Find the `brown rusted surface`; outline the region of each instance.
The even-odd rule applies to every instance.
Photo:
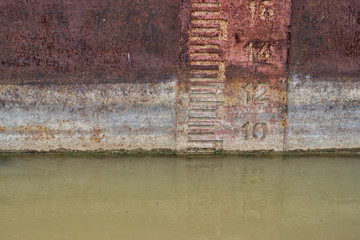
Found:
[[[284,128],[283,123],[286,118],[286,92],[288,68],[289,29],[291,13],[291,1],[287,0],[269,1],[245,1],[227,2],[227,7],[229,11],[229,36],[227,60],[228,64],[227,73],[227,85],[226,89],[227,103],[226,111],[227,131],[225,141],[227,145],[226,149],[233,150],[240,149],[245,151],[254,150],[270,150],[281,151],[283,147]]]
[[[139,0],[135,1],[119,0],[76,0],[72,1],[54,0],[6,0],[0,2],[0,83],[7,84],[43,84],[47,83],[64,84],[95,83],[144,82],[154,82],[165,81],[177,74],[178,48],[178,0]]]
[[[356,0],[294,0],[293,7],[292,36],[291,59],[293,70],[299,73],[319,79],[324,78],[332,79],[336,78],[351,77],[353,81],[358,81],[360,64],[360,1]]]
[[[266,78],[282,77],[286,76],[287,66],[287,52],[289,43],[288,39],[290,20],[290,0],[264,1],[256,0],[254,1],[242,0],[240,1],[225,1],[224,6],[224,10],[227,14],[228,24],[228,37],[226,56],[228,68],[228,75],[235,71],[239,75],[247,76],[249,73],[253,74],[257,77],[262,74]]]
[[[182,27],[182,43],[183,76],[180,88],[179,99],[180,103],[178,117],[179,143],[178,150],[201,149],[205,151],[209,149],[216,150],[282,150],[283,144],[286,97],[288,40],[290,19],[290,1],[286,0],[282,1],[222,1],[190,0],[185,2],[181,13]]]

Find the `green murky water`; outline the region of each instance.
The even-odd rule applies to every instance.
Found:
[[[10,156],[1,155],[0,160],[0,240],[7,240],[76,240],[121,239],[172,240],[176,239],[207,240],[215,239],[234,240],[253,240],[336,239],[360,239],[360,157],[241,157],[234,156],[218,157],[191,157],[186,158],[171,156],[74,156],[40,155]]]

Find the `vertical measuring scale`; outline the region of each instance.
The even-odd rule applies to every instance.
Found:
[[[224,94],[223,92],[226,80],[226,63],[222,56],[223,43],[227,40],[227,21],[221,18],[221,2],[191,2],[191,17],[189,29],[188,52],[190,60],[190,72],[188,82],[188,100],[189,98],[187,125],[187,133],[188,137],[187,144],[187,151],[192,151],[196,152],[201,151],[213,151],[223,148],[223,138],[219,132],[224,120]]]
[[[184,152],[196,152],[204,153],[222,151],[282,150],[286,123],[286,109],[287,61],[288,35],[290,20],[290,0],[188,0],[182,2],[180,17],[182,26],[180,67],[181,71],[179,84],[178,101],[177,150]]]
[[[224,89],[226,81],[226,63],[222,53],[227,40],[227,21],[224,17],[223,14],[221,1],[188,1],[183,3],[181,15],[183,32],[182,37],[183,61],[183,73],[182,78],[184,81],[180,83],[180,95],[178,108],[180,109],[181,114],[178,113],[178,136],[177,147],[179,151],[194,152],[212,152],[223,149],[223,129],[225,117],[225,104]]]

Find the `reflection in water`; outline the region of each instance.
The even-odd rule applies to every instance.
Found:
[[[107,239],[144,239],[148,240],[177,239],[205,240],[218,239],[230,240],[241,239],[265,239],[269,240],[308,239],[360,239],[360,157],[317,157],[313,158],[259,157],[247,158],[235,156],[209,157],[204,156],[188,157],[162,156],[84,156],[34,155],[16,156],[2,155],[0,161],[0,240],[84,239],[88,240]]]

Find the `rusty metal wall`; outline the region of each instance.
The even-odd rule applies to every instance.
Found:
[[[181,101],[178,128],[180,132],[177,145],[179,151],[222,151],[283,150],[284,126],[286,106],[287,68],[287,55],[291,7],[291,0],[265,1],[231,0],[225,1],[190,1],[183,1],[183,8],[180,14],[182,22],[182,55],[182,76],[179,84],[181,91],[178,96]]]
[[[138,0],[134,1],[122,0],[77,0],[73,1],[53,0],[8,0],[0,2],[0,56],[1,62],[0,69],[1,77],[0,84],[34,84],[38,85],[51,84],[95,84],[99,83],[148,82],[156,83],[165,81],[177,74],[178,46],[178,2],[174,0]]]
[[[360,2],[356,0],[343,1],[339,0],[297,0],[293,2],[291,33],[290,62],[291,76],[289,81],[288,98],[288,129],[285,141],[287,150],[303,149],[355,149],[360,147],[360,23]]]
[[[59,150],[154,150],[167,150],[175,148],[176,120],[176,89],[179,48],[178,1],[160,0],[76,0],[72,1],[52,0],[13,0],[0,2],[0,150],[36,150],[40,151]]]
[[[360,3],[356,0],[136,0],[76,0],[72,1],[54,0],[5,0],[0,3],[0,151],[97,150],[168,150],[182,152],[249,151],[277,151],[337,149],[360,149],[360,80]]]

